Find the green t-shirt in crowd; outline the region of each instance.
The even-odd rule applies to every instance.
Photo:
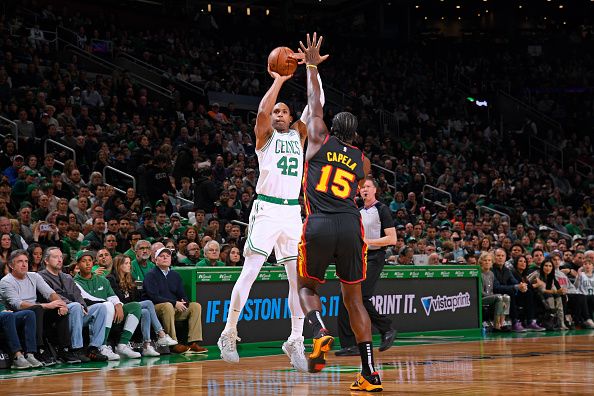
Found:
[[[215,265],[212,265],[209,259],[208,259],[205,258],[197,262],[196,266],[200,267],[203,266],[225,266],[225,263],[219,260],[218,259],[215,263]]]
[[[79,273],[74,278],[74,280],[85,292],[94,297],[105,300],[109,300],[107,299],[116,295],[112,288],[108,280],[104,277],[92,274],[90,279],[83,278]]]
[[[578,226],[570,223],[566,224],[565,227],[569,234],[573,236],[581,233],[581,231]]]
[[[197,266],[200,259],[199,259],[196,261],[195,262],[190,259],[191,258],[186,257],[185,258],[181,260],[180,264],[184,265],[185,266]]]
[[[139,281],[144,281],[144,279],[147,273],[154,268],[155,268],[155,264],[149,260],[147,260],[146,265],[147,266],[141,266],[138,262],[137,260],[133,260],[131,264],[131,274],[133,279]]]
[[[135,251],[131,248],[124,252],[123,254],[129,257],[130,257],[131,261],[136,260],[136,256]]]
[[[65,237],[61,239],[63,254],[67,257],[64,257],[64,261],[65,265],[69,265],[73,261],[76,254],[81,248],[81,242],[76,239],[72,239],[68,237]]]

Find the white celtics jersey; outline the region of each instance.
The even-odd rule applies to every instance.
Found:
[[[301,144],[300,136],[298,132],[294,130],[290,130],[285,133],[274,131],[271,137],[266,143],[261,150],[256,151],[258,158],[260,172],[256,188],[256,193],[268,196],[285,199],[298,199],[301,188],[303,169],[303,148]]]
[[[578,276],[576,280],[576,286],[580,292],[586,295],[594,295],[594,275],[588,276],[585,272],[581,272]]]

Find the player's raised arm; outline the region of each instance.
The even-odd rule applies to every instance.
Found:
[[[271,119],[271,114],[283,83],[292,77],[292,74],[287,76],[283,76],[271,70],[269,65],[268,67],[268,72],[274,79],[273,83],[260,102],[254,130],[256,138],[256,149],[258,150],[262,148],[268,140],[272,134],[273,130]]]
[[[300,41],[300,46],[304,54],[307,72],[307,84],[309,117],[307,120],[308,142],[308,149],[306,155],[307,160],[317,152],[328,134],[328,130],[323,120],[323,108],[320,99],[321,90],[317,70],[318,65],[327,59],[329,55],[321,56],[319,51],[323,40],[321,35],[318,41],[316,32],[311,40],[309,35],[307,35],[307,47]]]
[[[307,121],[309,118],[310,114],[308,105],[305,105],[299,120],[298,120],[292,124],[291,129],[297,130],[299,132],[302,146],[304,145],[307,138]],[[301,49],[297,52],[288,56],[296,60],[300,64],[305,64],[305,55]],[[317,78],[320,86],[320,101],[323,108],[325,101],[325,96],[321,78],[318,70]]]
[[[364,155],[363,156],[363,167],[365,176],[363,179],[359,180],[359,187],[362,187],[364,184],[367,176],[370,174],[371,170],[371,163],[369,159]]]

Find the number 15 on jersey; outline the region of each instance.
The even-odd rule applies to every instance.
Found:
[[[349,198],[352,189],[351,185],[356,179],[356,175],[350,172],[340,168],[337,168],[331,165],[326,165],[321,168],[321,174],[319,182],[315,188],[318,191],[327,193],[329,188],[333,195],[339,198],[344,199]]]

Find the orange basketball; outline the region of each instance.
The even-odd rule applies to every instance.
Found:
[[[295,59],[289,58],[289,55],[293,54],[293,52],[290,48],[286,47],[277,47],[271,51],[268,57],[268,63],[271,70],[283,76],[291,75],[295,72],[298,63]]]

